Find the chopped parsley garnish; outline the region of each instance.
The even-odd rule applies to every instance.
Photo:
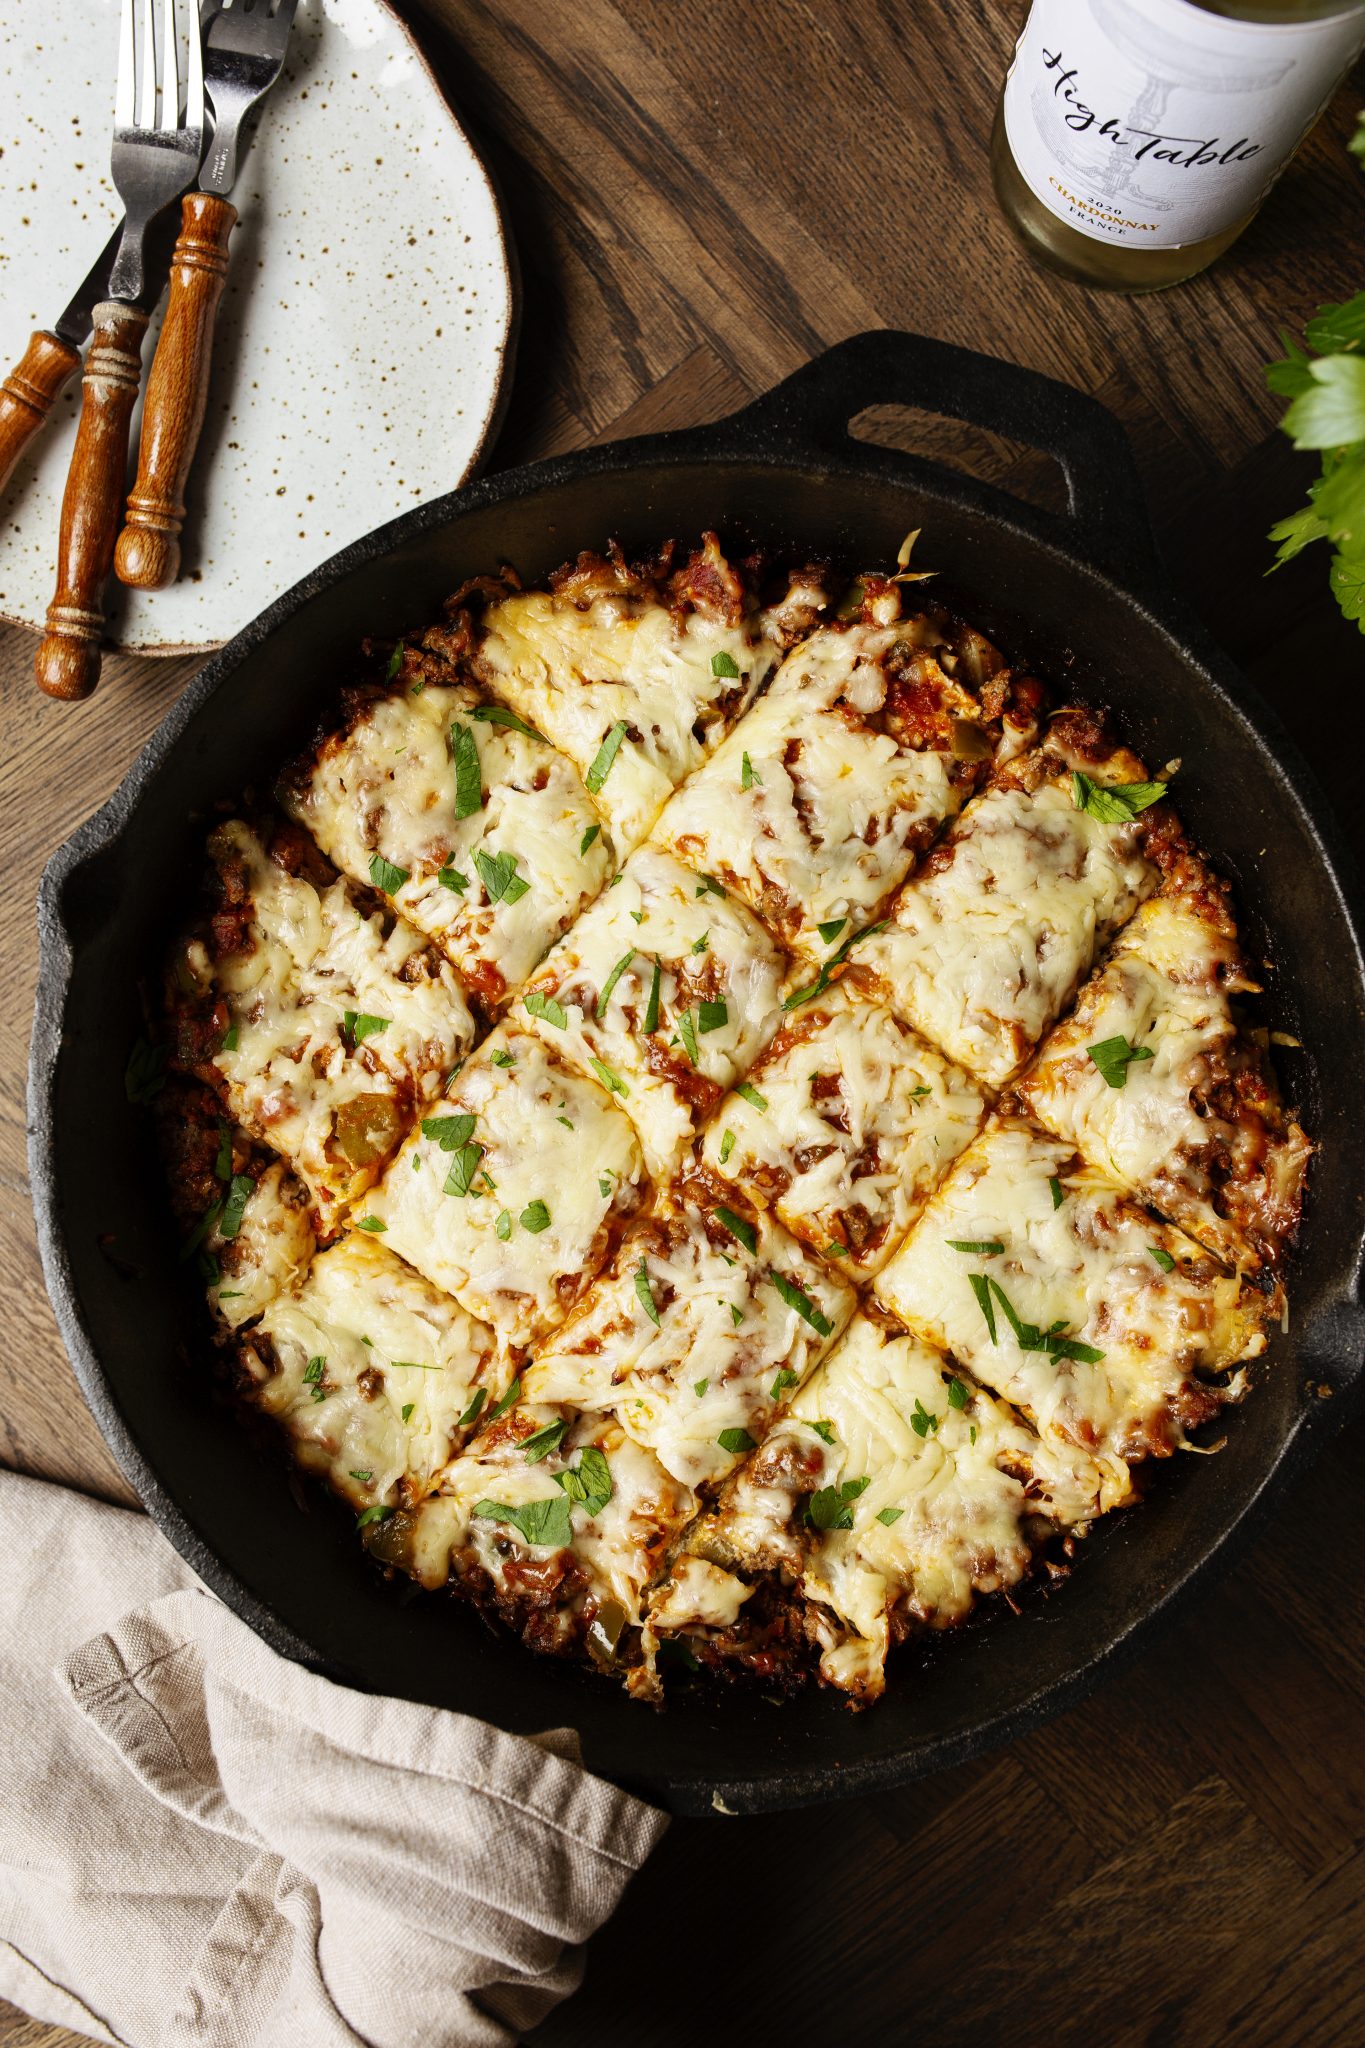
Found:
[[[610,772],[627,732],[627,721],[618,719],[613,725],[601,744],[589,768],[585,779],[588,790],[594,795],[600,792]]]
[[[959,1411],[964,1410],[968,1405],[970,1397],[966,1385],[954,1376],[948,1383],[948,1398],[950,1408]]]
[[[363,1484],[372,1483],[374,1473],[370,1470],[354,1470],[349,1473],[350,1477]]]
[[[1003,1312],[1021,1352],[1042,1352],[1050,1356],[1085,1363],[1096,1363],[1103,1359],[1104,1352],[1065,1335],[1065,1320],[1058,1320],[1045,1331],[1021,1319],[1001,1286],[995,1279],[971,1274],[970,1279],[993,1344],[998,1341],[991,1295]]]
[[[555,1118],[558,1123],[572,1131],[575,1127],[572,1121],[566,1115],[560,1114]]]
[[[763,778],[754,769],[747,751],[742,754],[741,791],[747,791],[756,785],[763,787]]]
[[[932,1093],[931,1087],[926,1084],[922,1084],[915,1087],[911,1092],[912,1099],[921,1099],[928,1096]]]
[[[567,1498],[580,1504],[589,1517],[596,1516],[612,1498],[614,1490],[607,1459],[597,1446],[588,1446],[582,1451],[578,1464],[554,1476]]]
[[[1060,1209],[1064,1200],[1064,1191],[1059,1177],[1054,1175],[1049,1178],[1049,1183],[1054,1211]]]
[[[989,1336],[992,1345],[998,1342],[994,1309],[989,1282],[985,1275],[975,1273],[968,1276],[970,1284],[987,1326]]]
[[[1081,772],[1073,771],[1073,796],[1076,807],[1103,822],[1113,824],[1128,822],[1165,796],[1168,786],[1166,782],[1149,782],[1126,784],[1100,785]]]
[[[696,1021],[690,1009],[682,1012],[678,1018],[678,1034],[692,1066],[696,1068],[699,1062]]]
[[[510,1524],[517,1530],[528,1545],[560,1549],[567,1548],[573,1539],[569,1500],[562,1491],[552,1496],[517,1506],[486,1499],[477,1502],[473,1511],[476,1516]]]
[[[394,647],[389,658],[385,674],[385,682],[391,682],[395,680],[401,666],[405,651],[404,643],[400,641]]]
[[[625,1081],[596,1056],[589,1056],[589,1065],[603,1086],[611,1092],[627,1097],[630,1091]]]
[[[769,1391],[770,1400],[779,1400],[785,1392],[798,1383],[798,1375],[791,1368],[783,1367],[777,1373]]]
[[[508,1068],[515,1064],[515,1055],[506,1049],[502,1049],[491,1053],[490,1058],[493,1065],[500,1068]]]
[[[603,1199],[610,1199],[612,1190],[610,1176],[602,1173],[598,1178],[599,1192]]]
[[[163,1045],[152,1046],[144,1037],[139,1037],[132,1048],[125,1071],[125,1091],[127,1099],[131,1104],[146,1105],[152,1101],[164,1085],[164,1071],[168,1049]],[[218,1050],[228,1049],[226,1037]]]
[[[598,998],[596,1009],[596,1016],[599,1022],[603,1020],[612,994],[620,978],[630,966],[635,957],[635,950],[631,949],[621,956],[611,970]]]
[[[821,941],[827,945],[831,944],[840,932],[848,922],[847,916],[820,923],[817,928]]]
[[[315,1385],[321,1382],[326,1368],[326,1358],[322,1356],[313,1356],[308,1361],[303,1376],[304,1384]]]
[[[349,1041],[353,1049],[357,1049],[367,1038],[386,1032],[392,1020],[385,1017],[349,1010],[343,1012],[343,1034]]]
[[[395,1511],[393,1506],[381,1503],[375,1503],[368,1507],[357,1517],[356,1528],[361,1529],[369,1524],[385,1521],[394,1515]]]
[[[498,1216],[495,1223],[495,1235],[500,1241],[505,1242],[509,1240],[512,1232],[512,1220],[509,1210],[503,1209]]]
[[[714,677],[735,680],[739,679],[740,671],[729,652],[723,649],[712,655],[711,670]]]
[[[235,1020],[225,1033],[218,1049],[219,1052],[233,1051],[237,1050],[239,1042],[239,1025]]]
[[[586,828],[580,841],[579,850],[580,857],[585,856],[591,846],[599,836],[601,831],[601,824],[593,824]]]
[[[918,1437],[924,1439],[932,1432],[937,1433],[940,1420],[938,1415],[927,1410],[917,1397],[913,1414],[910,1419],[911,1428]]]
[[[693,1390],[696,1397],[700,1398],[704,1397],[709,1385],[709,1376],[698,1380],[693,1383]]]
[[[479,1170],[486,1149],[480,1143],[472,1142],[458,1146],[451,1155],[451,1164],[444,1186],[444,1193],[449,1196],[468,1197]]]
[[[450,729],[456,783],[455,814],[458,821],[476,814],[483,806],[483,793],[478,746],[472,727],[455,722]]]
[[[709,893],[724,898],[725,891],[721,884],[712,876],[704,873],[700,878],[700,883],[695,893],[698,899]]]
[[[233,1176],[224,1200],[218,1223],[219,1234],[226,1240],[234,1239],[239,1231],[246,1205],[254,1189],[255,1183],[249,1175],[243,1174]]]
[[[757,1111],[761,1113],[766,1112],[769,1106],[767,1099],[751,1083],[745,1082],[736,1086],[735,1093]]]
[[[482,1387],[477,1387],[468,1405],[459,1418],[457,1426],[464,1427],[471,1425],[476,1421],[487,1398],[487,1390]]]
[[[503,1397],[490,1412],[487,1418],[488,1425],[495,1422],[514,1405],[521,1395],[521,1386],[520,1377],[515,1377]]]
[[[806,1516],[811,1525],[818,1530],[851,1530],[853,1526],[852,1504],[870,1484],[869,1478],[863,1477],[845,1481],[840,1485],[824,1487],[812,1494],[806,1505]]]
[[[476,707],[471,715],[475,721],[503,726],[520,732],[543,743],[543,735],[507,708],[499,704],[487,704]]]
[[[846,962],[853,947],[886,928],[887,920],[882,920],[848,936],[821,966],[814,981],[790,994],[783,1002],[784,1011],[790,1010],[822,994],[832,981],[834,969]]]
[[[521,1447],[527,1463],[539,1463],[560,1444],[569,1427],[567,1419],[561,1418],[545,1426],[523,1441]]]
[[[970,1444],[975,1445],[978,1433],[977,1426],[973,1424],[970,1429]]]
[[[375,887],[388,894],[393,895],[409,878],[410,870],[398,866],[376,852],[371,858],[369,865],[370,878]]]
[[[537,989],[532,989],[524,996],[523,1005],[528,1014],[545,1022],[555,1028],[563,1030],[567,1027],[567,1014],[561,1004],[553,997],[549,997]]]
[[[452,866],[446,865],[439,870],[437,878],[440,885],[457,894],[464,894],[469,886],[468,877]]]
[[[744,1317],[744,1312],[737,1304],[731,1304],[729,1312],[733,1323],[735,1327],[739,1327],[743,1323]]]
[[[719,1160],[722,1165],[727,1163],[734,1149],[736,1141],[735,1132],[727,1127],[722,1136],[719,1151]]]
[[[945,1240],[949,1247],[961,1253],[985,1257],[993,1257],[1004,1253],[1004,1244],[1001,1240],[990,1239],[988,1240]]]
[[[810,1422],[810,1426],[822,1439],[827,1445],[833,1445],[837,1439],[834,1424],[829,1419],[821,1419]]]
[[[474,1114],[464,1114],[430,1117],[422,1120],[421,1129],[423,1136],[437,1144],[443,1152],[452,1152],[466,1144],[472,1137],[476,1122]]]
[[[755,1441],[746,1429],[739,1427],[732,1427],[721,1431],[716,1440],[720,1448],[731,1454],[740,1454],[752,1451],[756,1448]]]
[[[714,1219],[753,1256],[757,1252],[757,1235],[753,1225],[728,1207],[718,1206],[711,1212]]]
[[[634,922],[638,925],[642,924],[646,913],[642,910],[633,910],[628,913]]]
[[[769,1275],[772,1283],[786,1304],[792,1309],[822,1337],[827,1337],[833,1334],[833,1326],[821,1311],[801,1288],[774,1268]]]
[[[691,953],[695,956],[703,955],[708,949],[709,943],[709,928],[692,944]]]
[[[698,1006],[698,1026],[701,1033],[706,1034],[725,1027],[728,1023],[728,1006],[724,999],[701,1001]]]
[[[825,1246],[825,1256],[830,1257],[843,1257],[851,1255],[851,1248],[847,1245],[831,1239]]]
[[[635,1291],[640,1304],[648,1318],[656,1327],[660,1327],[660,1317],[653,1293],[645,1259],[642,1257],[634,1278]]]
[[[523,1228],[533,1235],[541,1233],[551,1225],[551,1214],[545,1202],[539,1197],[530,1202],[522,1212],[518,1220]]]
[[[386,1232],[387,1226],[382,1220],[371,1214],[359,1220],[358,1227],[370,1233],[381,1234]]]
[[[904,1510],[899,1507],[889,1506],[879,1511],[875,1518],[881,1525],[889,1527],[902,1517]]]
[[[660,1008],[661,970],[660,961],[656,958],[653,965],[653,971],[643,1024],[643,1028],[646,1034],[656,1032],[659,1026]]]
[[[515,872],[518,856],[504,851],[492,856],[478,847],[472,857],[490,902],[514,903],[528,892],[529,884]]]
[[[1155,1054],[1150,1047],[1135,1047],[1121,1034],[1086,1047],[1089,1057],[1109,1087],[1120,1090],[1124,1085],[1130,1063],[1153,1060]]]
[[[402,1405],[400,1412],[402,1423],[407,1423],[410,1419],[415,1409],[415,1402],[409,1402]]]
[[[1173,1256],[1159,1246],[1147,1246],[1148,1252],[1161,1270],[1168,1273],[1174,1269],[1176,1262]]]

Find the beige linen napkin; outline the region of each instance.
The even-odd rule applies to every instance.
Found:
[[[146,1518],[3,1470],[0,1477],[0,1994],[37,2016],[106,2041],[161,2048],[322,2048],[363,2042],[377,2048],[500,2048],[531,2026],[581,1981],[584,1940],[605,1920],[665,1829],[667,1817],[583,1771],[572,1730],[524,1740],[460,1715],[345,1690],[279,1657],[205,1590]]]

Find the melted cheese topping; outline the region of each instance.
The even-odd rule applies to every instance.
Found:
[[[491,1403],[502,1393],[507,1369],[499,1366],[494,1334],[371,1238],[355,1232],[317,1256],[302,1287],[275,1300],[262,1317],[260,1330],[273,1346],[277,1369],[255,1392],[256,1404],[288,1429],[300,1464],[320,1474],[359,1509],[423,1491],[468,1431],[461,1423],[478,1386]]]
[[[233,820],[215,831],[210,848],[218,860],[238,855],[246,866],[252,903],[251,946],[211,962],[206,948],[191,942],[190,969],[226,997],[237,1043],[217,1053],[213,1062],[225,1081],[229,1106],[240,1124],[288,1158],[312,1191],[329,1230],[345,1205],[372,1184],[406,1121],[408,1102],[433,1098],[444,1074],[473,1039],[473,1025],[453,969],[432,952],[418,933],[399,920],[386,936],[381,916],[362,913],[342,879],[322,891],[278,867],[246,824]],[[346,1012],[385,1019],[384,1027],[355,1044],[345,1025]]]
[[[840,987],[792,1012],[783,1031],[748,1077],[754,1094],[729,1096],[707,1127],[703,1156],[710,1167],[737,1180],[758,1204],[771,1204],[787,1228],[823,1254],[842,1246],[841,1269],[870,1276],[887,1261],[936,1181],[979,1128],[985,1108],[974,1084],[879,1004],[858,1002]]]
[[[407,876],[391,898],[410,924],[438,941],[476,989],[493,1003],[527,976],[548,945],[600,889],[612,867],[609,841],[600,828],[585,851],[581,841],[598,820],[578,773],[545,741],[472,715],[481,707],[477,692],[468,688],[428,684],[421,693],[392,694],[368,704],[346,732],[320,746],[310,783],[288,806],[338,866],[362,883],[373,883],[372,860],[377,855]],[[481,802],[469,816],[457,817],[453,729],[477,751]],[[525,893],[491,899],[477,856],[493,859],[512,853]]]
[[[989,790],[969,805],[925,874],[911,881],[895,901],[890,928],[857,948],[857,969],[930,1040],[991,1087],[1002,1087],[1068,1001],[1101,944],[1154,888],[1159,874],[1139,849],[1137,824],[1106,825],[1076,807],[1068,783],[1048,782],[1033,791],[1007,785]]]
[[[851,1291],[819,1269],[771,1219],[760,1213],[753,1221],[756,1249],[752,1254],[717,1221],[691,1206],[668,1204],[633,1231],[581,1310],[537,1357],[524,1379],[528,1399],[571,1403],[584,1410],[613,1409],[632,1436],[650,1448],[673,1476],[694,1489],[713,1487],[736,1465],[748,1445],[720,1438],[736,1430],[757,1442],[787,1398],[787,1393],[812,1367],[854,1307]],[[770,1277],[775,1270],[800,1289],[831,1331],[827,1338],[783,1298]],[[779,1371],[796,1377],[775,1387]]]
[[[909,871],[919,850],[960,802],[947,755],[906,750],[871,722],[885,695],[886,679],[872,655],[891,642],[891,632],[821,632],[790,654],[770,689],[708,762],[668,804],[654,836],[694,867],[734,890],[790,944],[821,959],[853,929],[867,923]],[[826,942],[817,927],[842,919],[848,927]],[[840,709],[827,708],[836,695],[844,700]]]
[[[1264,1302],[1213,1263],[1190,1238],[1140,1209],[1092,1169],[1073,1170],[1073,1147],[998,1117],[960,1158],[875,1286],[876,1294],[908,1327],[961,1359],[981,1381],[1015,1403],[1049,1440],[1088,1447],[1112,1467],[1119,1498],[1128,1490],[1121,1461],[1169,1451],[1240,1386],[1220,1390],[1192,1378],[1195,1373],[1219,1372],[1263,1349]],[[998,1298],[992,1295],[995,1341],[971,1286],[973,1274],[1000,1286],[1021,1322],[1043,1333],[1052,1329],[1101,1353],[1099,1360],[1073,1359],[1022,1347]],[[949,1241],[1004,1246],[997,1255],[957,1251]],[[1152,1250],[1175,1263],[1166,1272]]]
[[[1252,1211],[1258,1239],[1274,1241],[1294,1219],[1309,1148],[1300,1128],[1271,1110],[1274,1128],[1268,1133],[1262,1115],[1239,1108],[1224,1114],[1234,1090],[1219,1086],[1253,1057],[1237,1040],[1228,994],[1249,987],[1234,935],[1187,897],[1157,896],[1143,905],[1117,941],[1103,970],[1082,990],[1074,1015],[1050,1036],[1016,1092],[1044,1126],[1071,1141],[1089,1162],[1148,1198],[1233,1265],[1259,1262],[1247,1234],[1227,1212],[1229,1202]],[[1086,1048],[1118,1036],[1153,1056],[1127,1065],[1121,1087],[1110,1086]]]
[[[217,1227],[208,1232],[204,1247],[217,1262],[220,1277],[206,1288],[210,1308],[229,1329],[236,1329],[255,1318],[277,1294],[294,1285],[306,1271],[316,1248],[307,1194],[295,1176],[278,1160],[266,1167],[247,1201],[236,1236],[226,1241]]]
[[[560,1055],[588,1073],[597,1059],[625,1085],[616,1098],[636,1126],[651,1174],[666,1179],[693,1138],[695,1121],[755,1058],[776,1012],[784,961],[762,927],[741,905],[703,889],[692,872],[647,846],[632,855],[621,876],[553,951],[531,984],[536,993],[556,999],[568,1019],[564,1028],[526,1013],[523,1021]],[[644,1033],[657,962],[659,973],[657,1030]],[[685,1012],[691,1023],[685,1039],[679,1022]]]
[[[601,1087],[562,1064],[535,1037],[510,1029],[492,1033],[429,1113],[428,1122],[473,1116],[473,1134],[450,1150],[418,1129],[409,1136],[368,1206],[385,1228],[387,1245],[515,1345],[527,1344],[561,1320],[606,1259],[621,1221],[639,1205],[645,1178],[632,1126]]]
[[[710,1535],[750,1570],[784,1569],[799,1580],[805,1599],[822,1612],[811,1618],[828,1680],[873,1697],[882,1689],[882,1666],[899,1620],[945,1627],[965,1617],[978,1596],[1016,1584],[1033,1562],[1039,1522],[1074,1528],[1099,1513],[1104,1480],[1094,1461],[1081,1451],[1047,1446],[1004,1404],[958,1377],[947,1360],[912,1337],[891,1337],[859,1315],[730,1489]],[[850,1527],[817,1529],[806,1512],[816,1491],[847,1486],[853,1495],[840,1506],[822,1495],[831,1515]]]
[[[620,719],[629,729],[596,796],[623,854],[645,837],[672,789],[699,766],[707,749],[762,685],[776,654],[746,626],[728,626],[694,611],[680,627],[665,606],[603,595],[583,609],[547,593],[512,595],[488,610],[478,666],[496,694],[541,731],[587,776],[604,742]],[[715,674],[716,658],[738,671],[741,695],[733,702],[734,677]]]

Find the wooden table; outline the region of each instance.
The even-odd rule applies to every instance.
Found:
[[[1260,372],[1280,328],[1365,285],[1365,183],[1344,147],[1362,91],[1346,89],[1262,216],[1222,265],[1184,288],[1144,300],[1088,295],[1029,267],[994,206],[986,139],[1023,0],[694,1],[686,10],[648,0],[414,0],[410,17],[501,180],[526,279],[521,352],[498,465],[622,434],[717,417],[843,335],[884,324],[918,328],[1063,376],[1106,401],[1129,425],[1171,567],[1220,639],[1280,710],[1360,838],[1359,754],[1340,744],[1343,720],[1357,729],[1365,647],[1331,607],[1320,553],[1265,581],[1267,526],[1301,501],[1310,466],[1280,436]],[[1350,2044],[1365,2039],[1365,1620],[1359,1598],[1365,1426],[1356,1425],[1297,1490],[1245,1562],[1129,1675],[1077,1710],[978,1765],[874,1800],[770,1818],[677,1824],[591,1952],[585,1989],[536,2033],[545,2048],[620,2042],[811,2041],[821,2035],[949,2048],[982,2042]],[[24,1072],[35,963],[33,892],[50,851],[111,791],[194,667],[111,657],[100,693],[82,709],[49,704],[31,686],[32,638],[0,634],[6,736],[0,827],[12,914],[0,929],[0,1314],[5,1322],[3,1460],[120,1500],[130,1497],[78,1395],[43,1293],[25,1180]],[[1048,481],[1016,449],[921,418],[878,416],[880,431],[1030,492]],[[71,2041],[0,2008],[0,2045]]]

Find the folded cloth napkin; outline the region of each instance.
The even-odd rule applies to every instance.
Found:
[[[146,1518],[4,1470],[0,1474],[0,1994],[36,2016],[105,2041],[161,2048],[332,2048],[360,2042],[378,2048],[494,2047],[514,2041],[581,1981],[585,1938],[603,1923],[665,1829],[667,1817],[582,1770],[572,1730],[519,1739],[462,1715],[349,1691],[280,1658],[206,1591]]]

